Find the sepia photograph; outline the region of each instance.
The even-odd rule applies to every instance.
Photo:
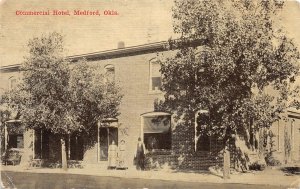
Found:
[[[21,0],[0,0],[0,142],[1,162],[0,189],[196,189],[201,188],[206,189],[300,189],[300,1],[296,0]]]

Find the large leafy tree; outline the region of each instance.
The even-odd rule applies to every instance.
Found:
[[[161,107],[175,113],[179,118],[184,120],[188,123],[193,123],[193,119],[196,112],[202,109],[208,110],[210,114],[209,127],[199,128],[199,134],[206,133],[218,136],[226,141],[234,135],[246,135],[249,124],[253,121],[256,128],[269,126],[288,105],[291,101],[288,94],[292,93],[290,89],[299,71],[297,64],[299,53],[293,41],[287,37],[282,28],[275,24],[277,12],[285,5],[280,1],[272,0],[251,1],[247,0],[204,1],[200,0],[175,0],[175,5],[173,9],[174,32],[181,36],[178,40],[170,40],[170,48],[178,49],[175,56],[168,58],[161,58],[161,71],[163,75],[163,89],[165,93],[165,99]]]
[[[115,117],[119,115],[118,107],[121,101],[122,95],[119,93],[120,89],[114,82],[108,82],[101,73],[101,71],[88,65],[85,60],[80,61],[71,66],[69,60],[64,57],[63,36],[58,33],[55,32],[31,39],[28,44],[29,51],[29,55],[24,62],[21,69],[23,76],[22,81],[16,90],[9,92],[10,106],[20,112],[21,117],[23,122],[27,128],[40,129],[46,129],[60,136],[62,148],[62,162],[63,168],[66,168],[66,153],[65,140],[66,136],[75,132],[89,133],[93,129],[98,121],[104,118]]]

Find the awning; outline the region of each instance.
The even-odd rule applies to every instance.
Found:
[[[144,113],[139,116],[146,117],[150,117],[161,116],[165,116],[172,115],[170,113],[162,112],[146,112],[148,113]]]
[[[300,119],[300,109],[297,109],[293,107],[291,107],[287,109],[287,113],[288,117],[296,119]]]
[[[23,134],[25,130],[25,126],[23,125],[21,120],[9,120],[5,122],[7,126],[8,133],[11,134]]]
[[[104,118],[106,119],[102,119],[99,123],[101,124],[98,126],[103,127],[117,127],[119,126],[118,121],[118,119],[116,118]]]
[[[293,113],[298,114],[300,115],[300,109],[294,108],[296,107],[289,107],[291,108],[287,108],[287,112],[289,113]]]
[[[171,117],[169,113],[161,112],[150,112],[152,113],[147,113],[142,115],[143,119],[143,124],[144,128],[143,129],[144,133],[166,133],[170,131],[171,123]]]
[[[21,123],[23,121],[19,120],[10,120],[6,121],[6,123]]]
[[[102,119],[101,122],[101,123],[108,122],[118,122],[118,119],[116,118],[104,118],[106,119]]]

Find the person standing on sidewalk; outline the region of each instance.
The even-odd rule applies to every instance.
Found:
[[[115,140],[113,140],[111,145],[109,146],[108,153],[108,167],[109,169],[113,169],[116,168],[117,164],[117,146],[114,141]]]
[[[126,169],[125,162],[125,149],[126,151],[125,141],[123,140],[122,139],[119,146],[118,157],[118,168],[124,169],[125,167]]]
[[[146,151],[144,143],[142,142],[140,136],[138,139],[137,148],[135,156],[136,162],[136,166],[137,170],[144,170],[145,168],[145,151]]]

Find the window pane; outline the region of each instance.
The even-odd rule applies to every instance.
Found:
[[[205,135],[200,136],[200,137],[197,143],[197,151],[210,151],[210,140],[209,136],[208,136],[204,134]]]
[[[16,86],[16,81],[18,80],[14,79],[11,79],[11,84],[10,82],[11,86],[10,85],[11,89],[14,89]]]
[[[170,129],[170,116],[158,116],[156,117],[145,117],[144,120],[144,133],[168,133]]]
[[[8,148],[17,148],[17,135],[9,135],[8,146]]]
[[[113,144],[112,143],[113,140],[115,144],[118,145],[118,129],[116,128],[110,127],[109,130],[109,145]]]
[[[152,90],[161,90],[161,77],[152,77]]]
[[[161,77],[160,68],[160,64],[155,62],[151,62],[150,65],[150,90],[161,90]]]
[[[17,148],[24,148],[24,144],[23,135],[18,135],[17,138]]]
[[[151,76],[154,77],[161,77],[160,68],[160,64],[158,63],[151,63]]]
[[[106,77],[108,82],[114,82],[115,76],[115,69],[113,65],[108,65],[106,66],[105,67],[105,71]]]
[[[144,136],[144,141],[146,149],[150,150],[157,149],[171,149],[171,132],[167,132],[169,133],[145,133]]]

